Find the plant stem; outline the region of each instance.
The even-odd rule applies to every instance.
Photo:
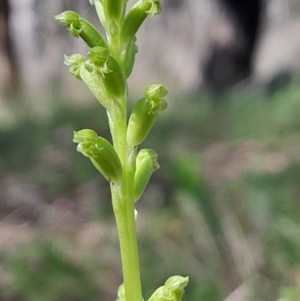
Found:
[[[121,161],[123,172],[121,187],[117,187],[111,184],[112,202],[117,225],[120,245],[121,256],[123,276],[125,291],[125,297],[127,301],[142,301],[142,295],[140,275],[137,240],[136,229],[136,223],[134,213],[134,194],[133,196],[134,180],[136,151],[128,148],[126,136],[127,134],[127,87],[122,99],[115,103],[112,109],[108,114],[108,119],[114,147]],[[110,46],[111,55],[120,63],[121,51],[120,45],[121,37],[121,22],[110,25],[108,32],[108,38]],[[124,1],[122,9],[125,13],[125,3]]]
[[[134,183],[135,161],[135,151],[128,149],[126,138],[127,123],[126,110],[126,104],[124,108],[118,107],[108,115],[110,127],[114,145],[122,163],[123,173],[123,177],[121,187],[117,187],[111,184],[112,199],[113,207],[117,225],[120,245],[122,266],[126,300],[131,301],[142,301],[142,295],[140,275],[136,229],[136,225],[134,213],[134,202],[133,191]],[[127,101],[124,100],[125,105]]]
[[[113,201],[118,231],[121,253],[122,267],[125,290],[125,294],[126,300],[138,301],[142,300],[141,284],[140,277],[139,264],[137,243],[136,234],[135,224],[134,211],[133,205],[119,206],[120,202],[115,202]]]

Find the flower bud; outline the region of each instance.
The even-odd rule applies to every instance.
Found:
[[[101,47],[94,47],[88,52],[88,57],[91,63],[94,64],[94,69],[97,74],[101,77],[102,81],[102,85],[108,97],[115,99],[123,99],[126,89],[126,82],[122,71],[117,61],[113,57],[109,55],[109,53],[105,48]]]
[[[79,14],[74,11],[68,10],[58,15],[54,16],[55,20],[56,20],[60,23],[64,25],[68,26],[72,24],[76,25],[75,26],[75,27],[79,27],[79,18],[80,18]]]
[[[97,138],[98,138],[98,134],[93,130],[89,129],[84,129],[77,132],[75,130],[74,133],[73,142],[78,143],[94,143]]]
[[[90,71],[88,70],[86,64],[85,67],[81,68],[80,75],[82,79],[96,98],[101,104],[102,106],[108,110],[110,110],[112,103],[112,99],[107,95],[105,90],[103,86],[103,82],[101,77],[94,71]],[[93,68],[93,65],[91,65],[90,68]]]
[[[125,287],[123,283],[119,286],[117,296],[118,296],[116,300],[117,301],[123,301],[127,300],[125,298]]]
[[[88,53],[88,55],[87,55],[91,62],[97,66],[102,67],[103,67],[109,56],[109,51],[107,48],[101,47],[93,47]]]
[[[56,16],[55,15],[55,19],[62,24],[67,26],[67,31],[68,29],[69,34],[75,37],[81,37],[86,43],[90,47],[100,46],[107,48],[107,44],[104,38],[98,30],[90,22],[83,18],[79,16],[79,14],[73,11],[66,11]]]
[[[111,144],[105,138],[97,136],[97,133],[92,130],[88,129],[84,129],[77,132],[74,131],[74,135],[73,142],[78,143],[77,151],[82,153],[84,156],[88,157],[99,172],[109,181],[113,183],[119,183],[121,179],[122,175],[122,169],[120,160],[115,150]]]
[[[80,17],[80,23],[82,31],[81,30],[80,36],[86,43],[88,46],[92,48],[93,47],[99,46],[107,48],[108,47],[105,39],[101,34],[96,28],[95,26],[85,19]]]
[[[65,65],[70,66],[69,71],[75,78],[81,80],[80,71],[81,68],[85,62],[86,58],[83,55],[79,54],[74,54],[69,56],[65,55],[64,57],[65,59],[64,61]]]
[[[189,277],[184,277],[177,275],[178,276],[173,276],[167,279],[165,283],[165,287],[170,291],[178,290],[179,289],[183,289],[187,286],[189,281]]]
[[[162,84],[152,84],[148,86],[145,91],[145,97],[148,99],[161,99],[167,95],[168,93],[167,91]]]
[[[146,18],[148,14],[149,15],[153,16],[160,13],[161,11],[161,5],[160,0],[139,0],[130,10],[126,16],[124,20],[122,36],[123,40],[123,42],[127,43],[128,42],[135,36],[139,28]]]
[[[108,95],[114,98],[118,99],[119,97],[123,99],[126,89],[126,81],[125,81],[123,73],[119,65],[115,59],[114,58],[110,56],[107,61],[105,65],[105,66],[107,70],[111,70],[111,72],[105,74],[103,81]]]
[[[143,149],[139,151],[139,152],[136,159],[136,169],[134,179],[134,197],[136,202],[142,195],[154,171],[156,171],[159,167],[159,165],[157,161],[157,154],[154,150],[150,149]]]
[[[130,76],[130,75],[132,71],[135,59],[135,56],[138,51],[138,49],[135,43],[136,43],[136,37],[134,36],[128,44],[126,48],[122,53],[121,56],[121,60],[122,68],[126,79],[127,78]]]
[[[176,276],[172,276],[166,281],[164,286],[159,287],[151,296],[148,300],[149,301],[181,301],[182,297],[184,293],[184,288],[188,285],[189,279],[189,277]]]
[[[132,111],[131,115],[129,119],[127,133],[127,139],[128,145],[134,147],[142,143],[152,128],[157,117],[159,111],[163,111],[168,106],[165,100],[158,97],[162,95],[165,96],[167,92],[162,85],[158,84],[159,85],[151,85],[146,89],[145,93],[146,97],[139,100],[135,105]],[[152,98],[146,98],[150,96]]]

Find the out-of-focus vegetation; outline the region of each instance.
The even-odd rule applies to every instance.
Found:
[[[152,178],[151,183],[139,204],[138,230],[144,294],[146,298],[172,274],[190,275],[191,282],[186,292],[186,300],[232,301],[239,300],[272,301],[276,300],[299,301],[300,272],[300,81],[296,79],[287,87],[270,95],[248,91],[215,95],[192,96],[170,101],[169,107],[143,146],[149,145],[158,150],[161,168]],[[118,246],[107,184],[99,177],[91,164],[77,153],[72,142],[72,131],[84,128],[94,128],[105,137],[109,136],[105,114],[97,106],[83,107],[57,106],[57,99],[50,111],[41,119],[20,104],[5,108],[9,117],[0,119],[0,300],[52,301],[57,300],[115,300],[115,290],[121,282]]]

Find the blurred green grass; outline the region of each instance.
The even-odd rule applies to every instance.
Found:
[[[223,300],[235,290],[241,300],[273,301],[277,300],[296,301],[299,295],[300,277],[300,217],[299,213],[300,181],[300,81],[296,78],[290,85],[270,95],[251,91],[213,95],[191,95],[170,101],[169,109],[162,114],[143,147],[152,147],[158,152],[161,169],[154,174],[145,194],[137,205],[139,213],[138,227],[144,294],[146,298],[172,274],[190,275],[191,281],[184,300]],[[15,238],[11,244],[4,244],[0,251],[0,300],[13,300],[114,300],[117,287],[121,281],[117,241],[107,185],[85,158],[76,153],[72,140],[72,131],[84,128],[92,128],[105,137],[109,137],[105,113],[99,106],[77,107],[57,105],[58,101],[52,105],[48,118],[35,118],[20,104],[19,109],[10,109],[13,122],[0,126],[0,199],[1,212],[0,239],[4,240],[1,228],[9,224],[14,228],[12,236],[25,224],[30,233],[27,239]],[[39,202],[42,208],[32,217],[32,209]],[[18,209],[27,207],[30,212],[26,214]],[[16,196],[15,189],[21,189],[20,196]],[[32,194],[38,201],[32,203]],[[56,241],[62,241],[57,250]]]

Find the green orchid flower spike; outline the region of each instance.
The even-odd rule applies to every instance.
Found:
[[[146,88],[143,96],[133,106],[130,116],[128,118],[128,87],[127,80],[132,72],[137,52],[136,35],[140,27],[147,17],[156,15],[161,12],[161,5],[160,0],[138,0],[131,8],[126,10],[128,0],[89,0],[90,4],[94,5],[101,24],[106,32],[105,38],[96,27],[77,13],[69,10],[54,17],[57,21],[66,26],[68,32],[71,36],[82,39],[87,45],[88,49],[86,54],[79,54],[65,55],[65,63],[69,68],[69,72],[77,79],[82,81],[87,86],[106,112],[111,134],[112,143],[100,136],[93,129],[84,129],[74,132],[73,142],[77,143],[77,151],[86,157],[109,183],[111,191],[111,198],[119,236],[123,281],[117,292],[117,301],[143,301],[140,274],[136,231],[137,215],[135,208],[135,203],[142,195],[152,175],[159,167],[157,160],[158,156],[154,150],[146,148],[138,150],[139,145],[146,139],[160,113],[167,108],[166,99],[167,91],[162,84],[151,84]],[[165,285],[157,289],[148,301],[181,301],[189,277],[173,276],[166,281]]]

